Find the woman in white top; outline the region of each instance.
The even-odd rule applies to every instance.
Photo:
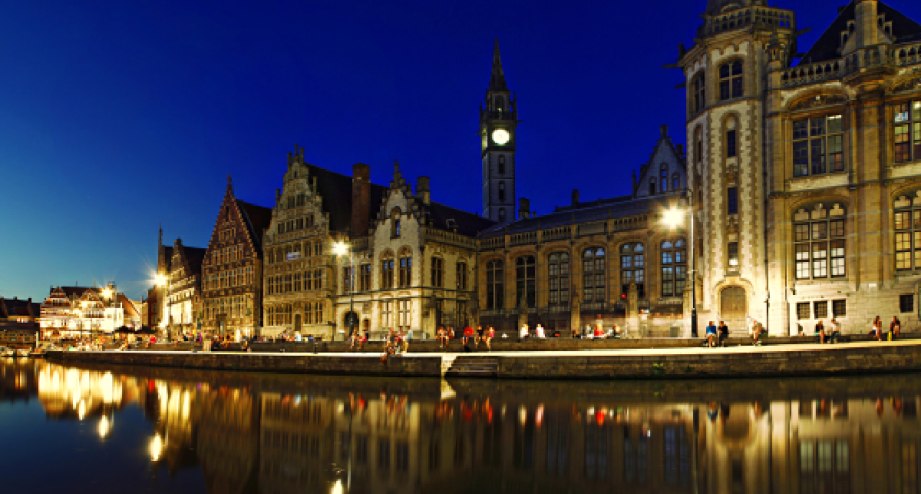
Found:
[[[539,338],[545,338],[545,332],[543,327],[540,323],[536,327],[536,337]]]

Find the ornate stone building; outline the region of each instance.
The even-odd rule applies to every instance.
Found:
[[[683,231],[670,230],[659,224],[662,208],[683,204],[687,186],[683,149],[671,142],[664,125],[649,161],[641,167],[639,177],[634,176],[632,195],[580,203],[578,191],[573,191],[571,204],[546,215],[533,216],[527,199],[520,199],[519,220],[511,224],[495,226],[480,233],[477,259],[478,313],[481,323],[494,325],[499,331],[512,331],[521,324],[541,324],[550,332],[558,331],[567,336],[601,319],[607,328],[614,322],[635,334],[649,334],[654,331],[668,331],[682,315],[688,269],[687,240]]]
[[[183,333],[191,335],[198,330],[202,320],[202,288],[201,283],[202,263],[206,252],[206,248],[191,247],[183,245],[181,239],[176,239],[171,250],[172,255],[169,264],[167,289],[166,318],[162,321],[166,326],[170,335],[177,337]]]
[[[338,325],[347,326],[349,307],[354,311],[354,320],[374,337],[382,336],[390,328],[407,332],[413,329],[415,338],[431,337],[439,324],[459,326],[473,322],[476,306],[476,289],[474,275],[476,268],[476,234],[495,223],[478,216],[432,201],[429,177],[419,177],[414,193],[395,164],[393,178],[376,210],[376,218],[367,238],[354,237],[351,258],[344,263],[341,278],[344,282],[336,303]],[[354,283],[355,291],[348,290],[350,283]]]
[[[500,55],[498,41],[495,43],[491,76],[483,107],[480,111],[483,187],[482,193],[483,203],[483,216],[495,222],[504,223],[515,221],[516,180],[515,159],[517,116],[516,102],[506,83]]]
[[[283,186],[278,192],[271,222],[263,240],[264,250],[264,335],[269,336],[295,332],[327,338],[333,337],[337,319],[334,307],[336,293],[342,291],[337,274],[339,261],[331,251],[334,241],[348,241],[354,231],[356,239],[367,235],[371,201],[379,203],[384,187],[371,184],[368,165],[355,164],[353,177],[341,175],[304,162],[303,148],[288,156],[288,167],[283,178]]]
[[[140,327],[141,316],[136,303],[117,291],[116,285],[110,284],[104,287],[90,287],[70,286],[52,287],[47,298],[40,305],[40,335],[41,339],[56,338],[74,338],[110,335],[121,326],[128,326],[136,329]]]
[[[746,314],[766,322],[774,334],[796,333],[801,327],[810,333],[816,320],[836,317],[852,332],[866,331],[873,316],[899,314],[905,323],[917,321],[920,258],[916,216],[921,217],[921,75],[921,26],[883,3],[872,0],[855,0],[848,4],[797,64],[794,12],[767,6],[765,1],[710,0],[695,45],[679,57],[687,85],[687,128],[696,212],[702,234],[698,239],[701,316],[742,321]]]
[[[203,301],[203,329],[207,332],[215,332],[220,335],[251,336],[262,324],[262,238],[271,218],[271,209],[244,202],[234,196],[232,183],[229,178],[226,190],[202,265]]]

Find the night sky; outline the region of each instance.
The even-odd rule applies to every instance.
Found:
[[[691,46],[706,0],[642,2],[612,1],[474,0],[458,1],[404,0],[302,0],[257,2],[87,1],[6,2],[0,21],[0,200],[4,217],[0,247],[0,296],[43,299],[52,285],[116,283],[132,297],[141,298],[155,264],[157,227],[162,224],[166,243],[180,237],[186,245],[206,247],[229,174],[239,198],[270,207],[286,166],[286,153],[301,144],[309,162],[350,175],[354,162],[369,163],[375,183],[389,183],[395,159],[412,184],[419,175],[431,175],[433,200],[480,213],[478,113],[489,78],[493,41],[499,38],[507,81],[519,100],[517,195],[527,197],[540,215],[569,202],[572,188],[580,188],[582,201],[631,193],[630,174],[649,158],[664,122],[676,142],[683,143],[684,101],[680,71],[666,67],[676,61],[679,42]],[[799,29],[812,29],[799,40],[802,53],[833,20],[843,1],[775,0],[769,5],[796,9]],[[891,0],[889,4],[921,22],[921,1]]]

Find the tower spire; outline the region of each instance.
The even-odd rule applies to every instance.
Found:
[[[496,38],[494,43],[493,60],[492,69],[489,87],[489,90],[507,90],[507,88],[502,65],[498,38]]]

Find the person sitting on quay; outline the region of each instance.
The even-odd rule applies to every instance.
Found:
[[[445,328],[443,325],[439,325],[436,330],[436,341],[438,342],[440,350],[444,350],[447,345],[447,337]]]
[[[601,325],[596,325],[594,328],[593,333],[592,335],[593,339],[604,339],[607,337],[606,336],[603,329]]]
[[[727,324],[721,319],[718,326],[718,346],[725,346],[725,341],[729,335],[729,329]]]
[[[474,338],[474,329],[468,323],[463,330],[462,340],[463,346],[469,352],[469,344]]]
[[[491,351],[491,342],[495,335],[495,331],[494,327],[490,325],[485,333],[485,343],[487,351]]]
[[[824,325],[821,319],[816,323],[814,332],[817,337],[820,344],[824,344],[826,341],[826,334]]]
[[[536,338],[542,339],[546,337],[545,329],[542,325],[542,324],[538,323],[535,330],[535,334]]]
[[[705,331],[707,346],[710,347],[716,347],[717,328],[713,321],[709,321],[706,327]]]
[[[752,331],[753,345],[758,346],[762,345],[760,338],[764,330],[762,324],[756,320],[753,320]]]
[[[530,336],[529,329],[527,322],[521,326],[521,327],[519,331],[519,341],[523,341]]]
[[[478,324],[476,330],[475,343],[475,347],[477,347],[484,338],[484,330],[481,324]]]
[[[894,340],[900,336],[901,322],[897,316],[893,316],[890,326],[888,338],[890,341]]]
[[[411,329],[408,335],[401,329],[398,336],[398,340],[400,344],[401,353],[408,353],[410,334],[411,336]]]
[[[882,324],[881,319],[878,314],[874,319],[871,325],[870,335],[874,336],[877,341],[882,341],[882,337],[881,332]]]

